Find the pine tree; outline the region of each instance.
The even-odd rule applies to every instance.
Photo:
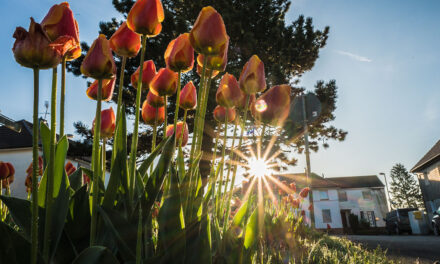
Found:
[[[418,182],[413,175],[408,172],[404,165],[397,163],[391,170],[390,176],[392,180],[391,185],[391,193],[393,204],[399,208],[413,207],[417,208],[422,206],[423,202]]]

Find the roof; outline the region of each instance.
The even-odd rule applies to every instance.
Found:
[[[409,171],[413,173],[416,172],[420,172],[425,168],[430,165],[437,160],[440,156],[440,139],[416,164],[416,165]]]
[[[0,126],[0,149],[12,149],[19,148],[32,147],[32,132],[33,124],[25,120],[21,120],[16,122],[21,126],[20,132],[14,130],[6,126]]]
[[[365,176],[354,176],[342,177],[338,177],[326,178],[330,181],[337,185],[341,188],[369,188],[380,187],[384,187],[384,185],[380,179],[375,175],[369,175]]]

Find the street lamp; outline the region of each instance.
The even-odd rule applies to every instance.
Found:
[[[387,197],[388,201],[387,199],[387,207],[390,212],[392,208],[391,203],[391,199],[390,201],[388,186],[386,177],[385,173],[381,172],[380,174],[379,172],[379,175],[383,175],[385,180],[385,184]]]

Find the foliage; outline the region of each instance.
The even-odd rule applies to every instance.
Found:
[[[422,207],[423,203],[422,197],[419,185],[417,181],[413,175],[407,171],[403,164],[398,163],[393,166],[390,173],[390,176],[392,180],[390,185],[392,200],[392,204],[398,208],[416,207]]]

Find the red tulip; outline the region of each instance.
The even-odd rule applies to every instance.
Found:
[[[26,188],[26,192],[30,193],[32,190],[32,174],[28,174],[25,180],[25,184],[24,182]]]
[[[282,124],[287,117],[289,113],[290,105],[290,95],[291,87],[288,85],[279,85],[271,88],[258,98],[251,108],[251,112],[255,119],[267,124],[278,126]]]
[[[310,188],[308,187],[306,187],[302,189],[299,194],[300,197],[305,198],[307,197],[310,190]]]
[[[236,79],[233,75],[226,73],[222,78],[218,87],[216,95],[216,102],[220,105],[229,108],[237,106],[239,106],[241,101],[244,94],[240,91],[239,85]]]
[[[11,183],[14,181],[15,169],[11,163],[7,162],[1,162],[0,160],[0,179],[2,182],[3,189],[9,187],[10,183]]]
[[[43,172],[43,160],[41,156],[39,156],[38,159],[38,169],[37,174],[40,176],[42,176]],[[33,163],[31,162],[26,171],[27,174],[31,176],[32,176],[33,168]]]
[[[126,22],[123,22],[118,29],[112,36],[109,40],[110,44],[110,48],[118,55],[122,57],[122,56],[129,57],[135,57],[138,53],[141,47],[141,36],[133,31],[129,28],[127,26]]]
[[[178,74],[167,68],[163,68],[159,70],[159,71],[152,80],[150,84],[150,91],[156,95],[161,96],[170,96],[176,93],[177,88],[177,84]]]
[[[9,167],[6,162],[1,162],[0,160],[0,180],[2,180],[8,178],[10,175]]]
[[[197,104],[197,95],[196,88],[193,83],[192,80],[185,85],[180,94],[180,106],[182,109],[191,110],[196,108]]]
[[[176,128],[177,132],[176,137],[178,141],[182,136],[182,131],[183,129],[182,147],[186,145],[188,141],[188,133],[189,135],[188,128],[186,122],[179,121],[176,125],[177,129]],[[172,124],[170,125],[168,125],[166,129],[166,137],[169,137],[173,135],[174,131],[174,125]]]
[[[197,63],[196,71],[199,76],[203,75],[202,74],[202,66],[199,66],[201,65]],[[216,77],[219,73],[219,71],[213,70],[211,72],[211,78],[212,78]],[[208,70],[206,70],[205,72],[206,76],[208,74]]]
[[[189,39],[189,33],[185,33],[180,35],[175,39],[170,42],[165,52],[164,57],[167,67],[176,72],[180,71],[183,72],[187,72],[193,68],[194,60],[194,50],[191,45]]]
[[[63,3],[52,6],[48,13],[44,18],[41,23],[41,25],[51,40],[57,42],[56,40],[61,37],[65,38],[66,37],[71,38],[73,42],[71,47],[67,51],[67,60],[72,60],[78,58],[81,54],[81,50],[79,38],[79,33],[77,21],[74,18],[72,10],[67,2],[63,2]]]
[[[152,106],[156,108],[164,106],[165,104],[164,98],[156,95],[149,91],[147,95],[146,101]]]
[[[113,110],[111,106],[110,108],[105,110],[101,111],[101,138],[106,139],[110,138],[113,136],[115,129],[116,124],[115,115]],[[93,122],[92,130],[92,134],[94,134],[95,120]]]
[[[152,80],[156,74],[156,68],[154,62],[151,60],[150,60],[143,62],[142,86],[142,90],[148,90],[150,84]],[[138,84],[140,67],[138,67],[136,71],[132,74],[131,79],[132,86],[137,90]]]
[[[149,37],[153,37],[160,33],[162,28],[161,22],[164,20],[164,13],[162,5],[159,0],[138,0],[132,7],[128,14],[127,19],[127,25],[130,29],[139,34],[145,35]]]
[[[109,42],[103,34],[100,34],[98,38],[94,41],[92,45],[84,59],[81,65],[81,70],[82,74],[95,79],[108,79],[113,78],[116,72],[116,67],[110,47]]]
[[[65,170],[68,176],[69,176],[75,172],[76,171],[76,167],[69,161],[68,161],[65,166]]]
[[[3,180],[2,181],[2,185],[4,189],[10,188],[9,187],[12,182],[13,184],[13,182],[15,178],[15,177],[16,176],[12,175],[7,178]]]
[[[308,208],[309,211],[312,211],[313,209],[313,204],[310,204]]]
[[[157,124],[155,125],[159,125],[163,123],[165,119],[165,111],[164,107],[161,107],[157,108],[152,106],[145,100],[142,106],[142,117],[145,123],[150,125],[154,125],[156,116],[157,116]]]
[[[290,188],[294,194],[296,191],[296,184],[293,182],[289,184]]]
[[[302,209],[301,214],[304,218],[306,216],[306,212],[303,210]]]
[[[212,7],[208,6],[203,8],[200,13],[190,33],[190,40],[192,45],[196,52],[206,55],[218,55],[227,43],[228,37],[225,27],[224,22],[220,14]]]
[[[227,108],[218,105],[214,110],[213,114],[216,121],[223,123],[226,121],[226,115],[227,117],[227,121],[228,123],[234,121],[236,113],[234,108]]]
[[[244,66],[241,73],[239,80],[240,88],[247,94],[253,94],[264,91],[266,89],[266,85],[264,65],[257,55],[253,55],[250,59]]]
[[[327,223],[327,229],[331,229],[331,225]]]
[[[248,95],[246,94],[240,89],[240,90],[242,93],[243,94],[242,99],[238,105],[237,107],[241,109],[244,109],[246,104],[247,96],[250,96],[249,101],[249,105],[248,103],[247,109],[250,109],[253,104],[255,103],[256,99],[256,98],[255,94]]]
[[[300,200],[298,199],[292,199],[291,202],[292,207],[295,208],[299,208],[300,202]]]
[[[212,55],[208,56],[207,63],[207,68],[208,68],[215,71],[225,71],[227,63],[228,50],[229,42],[229,37],[228,37],[226,45],[223,46],[218,55]],[[200,54],[197,57],[197,63],[203,68],[203,64],[205,56],[206,55]]]
[[[110,101],[112,98],[115,85],[116,77],[111,78],[113,79],[106,79],[102,80],[102,100],[105,101]],[[97,100],[98,84],[98,80],[95,80],[88,88],[86,92],[87,95],[90,99]]]
[[[25,67],[31,68],[46,69],[56,67],[61,61],[62,55],[57,49],[50,45],[50,40],[46,32],[42,29],[41,25],[37,23],[31,17],[31,22],[29,28],[29,32],[21,27],[17,27],[13,35],[16,40],[15,41],[12,49],[16,61],[21,65]]]

